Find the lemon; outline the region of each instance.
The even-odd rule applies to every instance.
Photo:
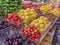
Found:
[[[40,24],[40,28],[44,28],[46,26],[44,24]]]
[[[41,29],[38,31],[43,32],[44,32],[44,29]]]

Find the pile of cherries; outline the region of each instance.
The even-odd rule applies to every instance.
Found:
[[[41,38],[41,34],[35,25],[31,26],[32,25],[30,25],[26,26],[23,30],[22,28],[21,32],[24,36],[25,35],[31,39],[35,41],[38,41],[39,38]]]
[[[21,34],[14,34],[13,36],[6,38],[5,43],[7,45],[36,45],[34,41],[32,41],[25,36]]]
[[[20,25],[18,24],[22,23],[23,20],[17,15],[19,14],[13,14],[15,13],[11,14],[7,17],[7,19],[8,21],[14,24]]]

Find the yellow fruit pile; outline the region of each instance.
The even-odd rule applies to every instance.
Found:
[[[30,23],[32,21],[36,19],[37,15],[37,14],[34,9],[27,8],[25,11],[24,9],[19,11],[18,14],[24,21],[25,26],[26,25]]]
[[[31,25],[36,25],[37,26],[39,31],[43,33],[45,32],[47,28],[47,27],[52,23],[48,20],[49,19],[43,16],[41,16],[41,17],[37,19],[32,22],[31,21]]]
[[[52,10],[49,12],[57,16],[60,14],[60,9],[58,8],[56,8]]]
[[[48,13],[53,9],[52,4],[48,4],[46,5],[42,5],[44,6],[40,7],[40,11],[43,11],[41,12],[45,14]]]

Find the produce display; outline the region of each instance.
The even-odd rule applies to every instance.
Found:
[[[0,41],[4,41],[5,38],[9,35],[10,35],[10,31],[13,29],[10,27],[0,30]],[[0,44],[1,44],[1,43],[0,42]]]
[[[59,10],[60,12],[60,8],[58,8],[58,5],[56,9],[56,5],[55,7],[53,4],[47,4],[45,5],[44,5],[40,7],[40,12],[41,10],[42,14],[46,15],[47,14],[51,14],[51,13],[55,15],[56,16],[58,16],[60,14]]]
[[[21,34],[15,34],[11,37],[7,37],[5,43],[7,45],[36,45],[35,42],[32,41],[25,36]]]
[[[7,21],[2,18],[0,18],[0,30],[4,29],[11,26],[13,25],[11,23]]]
[[[12,24],[15,31],[16,30],[20,30],[22,26],[23,22],[23,18],[22,20],[18,15],[18,14],[13,13],[9,15],[6,20]]]
[[[23,0],[26,1],[31,1],[37,3],[47,3],[51,1],[49,0]]]
[[[10,3],[9,11],[11,12],[15,12],[16,14],[19,10],[23,9],[22,2],[22,0],[13,0],[15,1],[11,0],[10,0],[9,4]]]
[[[44,45],[46,40],[47,41],[49,39],[51,39],[51,32],[53,32],[54,28],[51,28],[55,26],[56,25],[54,25],[59,17],[60,13],[60,9],[58,4],[58,7],[56,4],[56,6],[53,4],[46,4],[34,3],[34,1],[38,1],[36,2],[41,1],[43,2],[41,3],[44,3],[49,0],[42,0],[44,1],[40,0],[33,0],[33,3],[32,0],[28,1],[23,1],[22,3],[22,0],[3,0],[5,1],[1,0],[0,1],[0,18],[1,16],[0,21],[0,45],[37,45],[42,42],[42,41],[47,34],[48,32],[49,37],[48,35],[46,39],[45,37],[45,40],[43,42]],[[58,38],[60,38],[59,36],[58,34]],[[18,31],[15,31],[16,30]]]
[[[3,17],[1,18],[7,17],[2,15],[5,15],[3,11],[1,9],[0,11],[0,17]]]
[[[42,2],[42,0],[33,0],[31,1],[38,2]]]
[[[12,28],[12,24],[4,19],[0,17],[0,41],[4,39],[10,34],[10,30],[12,29],[11,26]]]
[[[40,12],[41,10],[43,14],[46,14],[50,12],[53,8],[52,4],[48,4],[44,5],[40,7]]]
[[[22,0],[3,0],[5,1],[1,0],[0,1],[0,15],[4,18],[6,18],[8,14],[12,13],[16,13],[20,10],[23,9],[22,2]]]
[[[48,21],[49,19],[52,23],[60,14],[60,11],[59,13],[60,9],[60,8],[55,8],[55,6],[51,4],[47,4],[42,6],[41,5],[40,10],[44,16],[48,18]]]
[[[41,7],[43,5],[41,4],[34,3],[30,1],[24,1],[23,3],[24,9],[31,8],[37,9]]]
[[[42,14],[42,13],[39,9],[35,9],[36,13],[38,14],[37,17],[38,19]]]
[[[48,26],[50,26],[51,22],[49,21],[47,17],[41,16],[41,17],[31,22],[31,25],[36,25],[37,26],[39,31],[43,33],[45,32]]]
[[[24,21],[24,25],[28,25],[31,21],[35,20],[37,16],[37,14],[34,9],[27,8],[26,10],[23,9],[18,12],[18,14]]]
[[[7,21],[11,22],[12,24],[21,25],[22,21],[23,23],[23,19],[22,19],[17,15],[19,14],[13,14],[15,13],[11,14],[7,17]]]
[[[55,14],[53,15],[58,16],[60,13],[60,9],[58,8],[56,8],[50,11],[52,12],[49,13]]]
[[[31,40],[38,41],[39,38],[40,40],[41,34],[35,25],[31,26],[33,25],[30,25],[26,26],[23,30],[22,28],[21,32],[23,35],[27,35]]]

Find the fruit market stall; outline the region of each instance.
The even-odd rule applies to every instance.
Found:
[[[58,24],[59,22],[58,21],[60,20],[58,20],[60,16],[60,9],[59,5],[56,7],[57,6],[51,3],[45,3],[46,2],[48,2],[48,0],[44,0],[44,2],[44,3],[38,3],[40,0],[32,0],[34,1],[28,0],[30,1],[24,0],[25,1],[20,0],[16,1],[18,0],[12,1],[13,0],[8,0],[4,1],[0,0],[0,9],[1,7],[0,12],[0,16],[1,14],[0,18],[1,16],[0,21],[0,45],[43,45],[44,42],[45,44],[45,45],[49,44],[47,45],[51,45],[53,37],[54,34],[57,26],[55,25],[57,21]],[[47,38],[49,39],[51,40],[47,40]],[[35,3],[36,1],[37,3]]]

